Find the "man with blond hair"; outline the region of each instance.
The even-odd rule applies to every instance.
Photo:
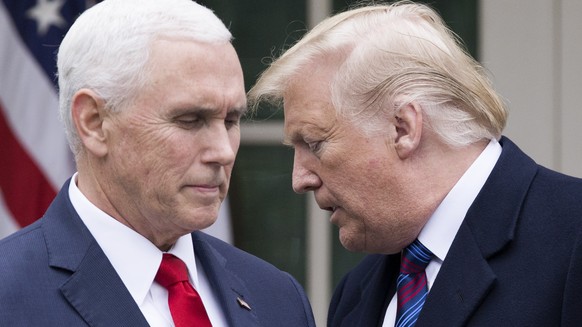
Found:
[[[579,326],[582,321],[582,181],[547,169],[538,165],[502,134],[507,118],[507,110],[477,62],[469,56],[436,12],[428,6],[407,1],[389,5],[375,5],[353,9],[324,20],[270,65],[248,94],[255,106],[264,101],[284,105],[284,141],[295,149],[292,188],[299,193],[313,191],[319,207],[330,212],[331,222],[339,227],[339,239],[347,250],[371,253],[337,285],[328,313],[328,326]]]

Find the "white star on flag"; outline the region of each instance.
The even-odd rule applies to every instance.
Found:
[[[39,35],[45,35],[48,31],[51,25],[57,26],[62,28],[65,27],[66,22],[61,15],[60,12],[61,9],[64,4],[65,0],[38,0],[37,4],[26,12],[27,17],[37,21],[37,31]]]

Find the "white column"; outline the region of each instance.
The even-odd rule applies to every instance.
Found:
[[[560,163],[560,102],[556,92],[559,85],[559,63],[558,59],[560,38],[556,29],[556,4],[560,0],[480,0],[480,60],[490,72],[494,86],[505,99],[510,110],[508,125],[504,134],[508,136],[539,163],[557,169]]]
[[[509,123],[505,134],[514,139],[522,149],[540,163],[554,169],[572,175],[582,177],[582,110],[579,99],[582,92],[582,22],[582,0],[480,0],[481,33],[480,38],[481,60],[491,73],[494,84],[507,101],[510,109]]]
[[[562,163],[561,170],[566,173],[577,176],[582,177],[582,105],[580,100],[582,95],[582,22],[582,1],[578,0],[561,0],[559,26],[561,33],[561,46],[562,52],[560,58],[561,76],[560,83],[561,87],[559,95],[561,99],[562,111],[561,109],[562,117],[560,133],[561,143],[561,159]]]
[[[331,293],[331,260],[332,254],[331,227],[328,214],[317,206],[312,192],[308,194],[307,215],[307,290],[313,310],[317,326],[325,326]],[[307,0],[307,23],[309,28],[313,27],[328,16],[332,10],[332,0]]]
[[[326,326],[327,312],[331,296],[331,258],[332,254],[331,249],[331,227],[329,221],[329,215],[318,207],[312,192],[307,195],[307,217],[308,221],[307,226],[307,290],[313,310],[317,326]]]

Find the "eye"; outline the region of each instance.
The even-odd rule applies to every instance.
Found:
[[[225,128],[226,126],[227,130],[231,129],[233,127],[240,125],[240,121],[242,116],[242,110],[232,110],[227,113],[227,114],[224,120]]]
[[[204,120],[200,119],[201,118],[195,115],[184,115],[175,118],[174,121],[179,127],[186,129],[190,129],[200,127],[204,122]]]
[[[240,119],[238,118],[228,118],[228,116],[225,120],[225,125],[228,130],[234,126],[238,126],[240,122]]]
[[[312,153],[317,154],[321,151],[322,146],[323,142],[321,141],[315,141],[313,142],[306,142],[308,146]]]

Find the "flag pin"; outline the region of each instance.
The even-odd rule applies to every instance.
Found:
[[[245,309],[250,311],[251,309],[251,308],[246,301],[245,301],[239,297],[237,297],[237,301],[240,306]]]

